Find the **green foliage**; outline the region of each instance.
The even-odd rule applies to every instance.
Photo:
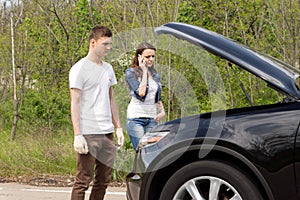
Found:
[[[58,130],[64,127],[69,127],[71,126],[69,106],[69,95],[58,90],[56,93],[50,93],[49,91],[45,91],[45,95],[41,96],[40,91],[32,90],[27,90],[20,112],[21,119],[25,121],[28,126],[33,126],[38,125],[42,127],[49,127],[53,130]]]
[[[11,126],[13,117],[11,113],[12,113],[13,109],[13,101],[8,99],[7,100],[2,102],[0,105],[0,131],[1,129],[5,130],[9,130]]]
[[[72,145],[73,138],[67,133],[62,133],[50,136],[49,134],[42,132],[31,134],[33,133],[25,133],[19,136],[18,140],[12,142],[10,139],[9,133],[2,131],[1,136],[2,134],[0,146],[1,151],[0,156],[0,162],[1,166],[0,173],[0,177],[10,177],[25,176],[49,174],[64,175],[62,176],[70,175],[75,173],[75,159],[74,161],[75,154]]]
[[[131,145],[131,144],[129,141],[127,144],[125,143],[125,148],[118,151],[117,150],[116,159],[112,175],[112,179],[115,181],[121,182],[125,182],[125,178],[128,173],[132,170],[132,164],[134,160],[135,154],[134,150],[131,148],[126,148],[126,146]]]
[[[197,3],[196,3],[192,1],[187,1],[185,0],[181,2],[178,13],[177,21],[185,23],[188,23],[196,25],[199,24],[197,25],[201,24],[199,13],[199,11],[197,11]]]

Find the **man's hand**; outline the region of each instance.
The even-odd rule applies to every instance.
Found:
[[[86,141],[83,135],[79,134],[80,135],[75,135],[74,138],[74,147],[75,151],[79,153],[80,154],[87,154],[88,152],[88,146]]]
[[[118,145],[120,145],[122,147],[124,143],[124,136],[122,128],[116,128],[116,132]]]

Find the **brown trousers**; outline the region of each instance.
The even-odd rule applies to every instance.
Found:
[[[94,180],[89,200],[103,200],[105,195],[106,189],[111,180],[112,170],[116,155],[116,148],[114,143],[113,134],[98,135],[94,134],[92,135],[84,135],[88,145],[89,150],[89,154],[81,154],[77,153],[77,171],[71,195],[71,200],[84,200],[85,196],[85,192],[89,187],[92,180]]]

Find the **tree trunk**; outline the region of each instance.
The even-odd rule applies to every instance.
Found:
[[[12,127],[11,134],[11,140],[14,140],[15,138],[17,126],[19,113],[18,112],[18,106],[17,89],[17,82],[16,73],[15,62],[14,57],[15,59],[14,50],[14,32],[13,15],[11,10],[10,14],[11,28],[11,43],[12,51],[11,49],[12,63],[12,71],[13,85],[14,93],[13,97],[14,109],[14,114]]]

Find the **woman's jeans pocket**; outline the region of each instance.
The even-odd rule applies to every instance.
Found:
[[[150,129],[157,125],[157,122],[153,119],[155,118],[128,118],[126,122],[126,126],[127,132],[128,133],[134,149],[136,150],[140,139],[146,132],[150,131]]]

